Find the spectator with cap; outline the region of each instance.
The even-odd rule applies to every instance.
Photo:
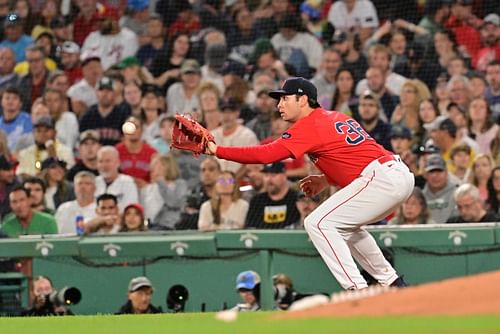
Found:
[[[74,113],[64,110],[65,95],[58,90],[50,89],[46,89],[43,95],[43,102],[47,107],[54,123],[57,134],[57,137],[60,141],[71,149],[75,149],[79,133],[79,128],[78,121]]]
[[[138,203],[134,203],[127,205],[124,210],[122,216],[121,227],[120,232],[139,232],[146,231],[148,228],[147,221],[145,217],[144,207]]]
[[[42,169],[40,174],[46,184],[45,201],[47,208],[55,211],[62,203],[76,199],[75,198],[73,184],[66,180],[66,162],[57,158],[49,157],[42,162]]]
[[[7,141],[8,147],[11,152],[14,152],[17,146],[18,141],[25,135],[32,133],[32,122],[28,113],[22,111],[22,99],[20,90],[13,86],[8,86],[3,92],[1,99],[2,114],[0,117],[0,129],[4,131],[7,137]]]
[[[331,41],[331,48],[338,51],[342,57],[342,66],[352,71],[354,75],[355,83],[356,84],[365,77],[365,74],[368,67],[367,57],[360,51],[360,43],[358,35],[341,31],[336,31],[333,35]]]
[[[120,17],[119,22],[120,27],[128,29],[133,32],[138,36],[143,35],[147,27],[148,20],[150,16],[149,5],[149,0],[128,0],[124,15]]]
[[[390,135],[390,131],[391,125],[383,121],[380,116],[380,104],[377,98],[369,91],[365,91],[360,97],[358,110],[360,123],[364,129],[369,135],[373,139],[387,150],[391,150]]]
[[[0,48],[7,47],[11,48],[15,54],[16,62],[20,62],[24,61],[26,56],[25,51],[28,46],[34,42],[31,37],[23,33],[23,25],[24,23],[22,19],[18,14],[14,13],[10,13],[4,18],[3,25],[5,33],[5,39],[0,42]]]
[[[450,156],[451,151],[454,146],[464,143],[472,147],[472,145],[469,145],[469,141],[475,142],[467,136],[461,138],[457,138],[457,128],[451,119],[446,116],[442,115],[436,118],[433,122],[423,125],[428,132],[433,144],[439,148],[442,157],[446,162],[448,166],[448,171],[453,172],[454,170]],[[471,156],[475,156],[476,152],[472,151]]]
[[[164,27],[162,19],[159,15],[155,14],[151,14],[148,19],[146,30],[146,32],[149,42],[141,46],[138,51],[136,55],[139,60],[149,71],[153,71],[153,65],[154,61],[158,56],[166,51],[166,45],[164,35]]]
[[[74,166],[69,169],[66,177],[71,183],[78,172],[82,171],[88,171],[96,176],[98,175],[97,164],[97,152],[101,146],[99,133],[95,130],[86,130],[79,135],[78,155],[78,159]]]
[[[14,172],[14,166],[9,157],[4,155],[0,155],[0,220],[2,220],[7,214],[11,212],[9,204],[9,194],[11,190],[20,185],[19,179],[16,176]]]
[[[80,61],[80,47],[75,42],[71,41],[64,41],[58,48],[58,52],[62,68],[67,75],[69,80],[70,85],[72,85],[79,81],[83,76],[82,67]]]
[[[426,184],[423,189],[423,193],[431,213],[431,219],[440,224],[446,223],[447,219],[456,213],[456,207],[453,195],[458,183],[451,178],[446,167],[446,163],[440,155],[432,155],[427,158],[426,164],[425,162],[424,176],[426,180]]]
[[[491,211],[487,211],[484,207],[484,203],[480,195],[479,189],[474,185],[466,183],[455,189],[454,196],[459,214],[451,217],[445,223],[475,223],[498,222],[500,219],[500,215]]]
[[[255,42],[253,51],[249,57],[249,64],[252,65],[252,75],[257,72],[263,71],[268,72],[273,74],[275,82],[279,82],[289,77],[290,76],[289,72],[294,71],[282,61],[279,57],[278,53],[274,48],[270,40],[266,38],[259,38]]]
[[[293,224],[300,219],[300,215],[296,207],[297,191],[290,188],[285,172],[285,167],[282,161],[265,165],[263,171],[265,174],[266,192],[264,193],[255,195],[250,202],[250,207],[253,209],[249,211],[244,228],[271,229],[281,229]]]
[[[57,138],[57,133],[55,129],[54,124],[51,118],[47,116],[43,116],[38,119],[33,126],[34,128],[33,134],[34,140],[34,144],[24,149],[19,152],[19,165],[16,171],[17,175],[35,175],[41,170],[43,161],[49,157],[58,158],[66,162],[70,166],[74,166],[74,158],[72,149],[60,142]]]
[[[362,45],[365,41],[379,25],[379,22],[376,9],[370,0],[350,0],[348,1],[336,1],[330,8],[328,15],[328,21],[336,30],[345,31],[356,31],[359,35],[359,37]]]
[[[27,111],[37,98],[41,97],[45,89],[49,72],[48,68],[45,65],[46,56],[42,48],[34,45],[31,45],[26,48],[26,60],[29,64],[29,72],[20,78],[17,87],[21,90],[23,99],[23,108]]]
[[[205,51],[205,63],[201,68],[201,72],[202,80],[214,83],[222,93],[225,89],[223,79],[220,71],[226,61],[228,55],[227,50],[227,45],[220,43],[212,44],[206,46]]]
[[[81,117],[80,124],[80,132],[82,132],[90,129],[99,131],[101,145],[116,145],[121,141],[122,135],[122,131],[121,127],[130,114],[130,111],[126,112],[120,109],[116,104],[116,97],[112,79],[104,75],[99,81],[97,87],[97,104],[90,107],[86,113]]]
[[[226,146],[240,146],[255,145],[259,142],[254,132],[239,122],[241,104],[233,98],[230,98],[222,101],[220,108],[222,114],[221,121],[221,126],[213,130],[212,133],[216,142]],[[242,176],[243,168],[242,164],[221,159],[217,159],[221,165],[222,170],[227,170],[236,174],[236,178],[238,179]]]
[[[139,85],[144,84],[150,83],[154,80],[152,75],[147,68],[142,65],[139,59],[135,56],[125,57],[120,63],[119,62],[116,66],[120,71],[123,76],[125,84],[132,81],[139,83]]]
[[[118,199],[114,194],[108,193],[104,193],[96,196],[96,213],[95,217],[84,222],[83,226],[86,234],[115,234],[119,232],[121,227],[121,221],[120,210],[118,206]]]
[[[82,70],[83,78],[68,89],[67,95],[71,100],[72,109],[80,120],[82,116],[89,108],[97,103],[96,87],[103,73],[100,57],[96,54],[90,51],[81,54],[80,58]]]
[[[116,314],[151,314],[162,313],[161,307],[156,307],[151,304],[152,296],[154,291],[153,286],[151,282],[147,277],[143,276],[139,276],[132,279],[128,286],[128,299],[126,303],[122,305]]]
[[[24,179],[22,183],[23,187],[30,191],[30,200],[31,206],[33,210],[38,212],[42,212],[53,215],[55,211],[47,207],[45,199],[46,191],[46,184],[44,180],[40,177],[36,176],[31,176]]]
[[[21,186],[12,189],[9,195],[9,203],[13,213],[4,219],[3,223],[0,228],[0,231],[11,238],[19,237],[20,235],[41,234],[57,234],[57,224],[54,218],[50,215],[45,213],[34,211],[31,206],[30,195],[29,190]]]
[[[118,63],[127,57],[135,55],[139,47],[137,35],[132,31],[124,27],[120,27],[118,22],[120,14],[116,8],[105,6],[97,10],[98,30],[92,32],[86,37],[82,47],[82,52],[89,50],[94,52],[100,57],[103,69],[106,70]]]
[[[119,153],[120,165],[120,170],[122,173],[133,177],[138,187],[141,188],[145,186],[150,180],[149,174],[151,161],[157,153],[157,151],[142,139],[143,133],[143,123],[137,116],[131,116],[125,121],[133,124],[135,128],[133,132],[124,134],[122,142],[116,145],[116,148]]]
[[[260,87],[258,91],[256,91],[256,99],[255,103],[254,112],[257,115],[245,125],[254,132],[258,139],[261,141],[271,136],[272,134],[272,121],[271,121],[273,112],[275,112],[276,108],[276,101],[269,97],[268,93],[272,90],[270,87]]]
[[[7,87],[15,85],[18,81],[18,77],[14,70],[16,63],[15,55],[13,51],[10,47],[0,47],[0,91],[2,91]]]
[[[78,216],[83,216],[83,222],[85,222],[96,217],[96,204],[94,194],[96,189],[95,180],[95,175],[90,172],[82,170],[75,175],[74,180],[74,187],[75,199],[73,200],[62,203],[57,209],[55,213],[55,218],[58,225],[58,230],[59,234],[77,234],[76,221]]]
[[[304,219],[321,204],[321,198],[319,195],[309,196],[305,195],[301,190],[297,196],[296,206],[300,216],[300,218],[297,222],[291,225],[286,228],[297,229],[304,229]]]
[[[199,111],[199,102],[196,95],[196,92],[199,87],[201,80],[201,71],[199,63],[193,59],[187,59],[182,62],[180,71],[181,75],[181,81],[173,84],[169,87],[166,96],[167,110],[167,114],[172,116],[177,113],[191,113]]]
[[[240,193],[238,180],[235,179],[235,173],[228,171],[221,171],[215,187],[216,196],[205,202],[201,205],[198,223],[198,229],[202,231],[209,231],[231,229],[241,229],[245,226],[245,221],[249,207],[248,202],[242,199]]]
[[[119,169],[120,165],[120,154],[116,148],[112,146],[102,146],[97,153],[97,166],[99,173],[99,175],[96,180],[96,196],[106,193],[115,195],[121,212],[128,204],[139,202],[138,195],[138,190],[133,178],[131,176],[121,173]]]
[[[236,281],[236,291],[238,292],[243,303],[239,303],[231,309],[239,312],[258,311],[260,310],[260,287],[261,279],[258,273],[254,271],[245,271],[238,274]]]
[[[318,101],[327,108],[331,108],[330,104],[336,89],[335,81],[338,70],[342,67],[342,57],[340,52],[330,47],[325,49],[322,55],[321,64],[317,71],[315,76],[310,80],[318,89]]]
[[[282,19],[279,24],[279,32],[271,37],[271,42],[274,48],[278,53],[281,60],[293,66],[295,71],[295,75],[304,77],[311,78],[313,73],[320,67],[323,51],[323,47],[316,37],[308,33],[301,31],[301,19],[294,13],[287,13]]]

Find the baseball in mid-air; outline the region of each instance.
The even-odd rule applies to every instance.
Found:
[[[129,121],[126,121],[122,126],[122,132],[125,134],[131,135],[132,134],[135,132],[137,127],[136,126],[133,122]]]

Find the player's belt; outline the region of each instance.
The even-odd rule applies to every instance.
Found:
[[[381,164],[383,164],[390,161],[398,161],[398,159],[393,155],[386,155],[388,156],[383,156],[377,159],[377,161]]]

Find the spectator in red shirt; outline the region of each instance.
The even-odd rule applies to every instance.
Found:
[[[98,6],[104,6],[96,1],[98,0],[76,0],[75,3],[79,10],[79,14],[74,21],[74,41],[81,46],[88,35],[92,32],[98,29],[99,20],[97,16],[97,10]]]
[[[485,71],[488,64],[495,60],[500,60],[500,16],[494,13],[490,13],[484,18],[482,28],[481,26],[480,32],[483,48],[480,49],[475,59],[473,59],[473,66],[477,69],[481,71]]]
[[[481,46],[479,30],[480,21],[472,12],[472,8],[473,0],[455,0],[452,6],[452,14],[448,20],[446,26],[454,32],[457,42],[464,50],[470,58],[474,59]]]
[[[122,173],[133,177],[138,187],[141,188],[150,181],[150,164],[152,160],[157,153],[157,151],[142,139],[143,129],[143,124],[141,120],[134,116],[130,116],[125,123],[132,122],[135,126],[135,130],[132,134],[124,130],[124,135],[122,143],[117,144],[116,147],[119,153],[121,163],[120,166],[120,170]]]
[[[194,13],[192,6],[187,0],[183,0],[181,1],[176,1],[176,6],[179,11],[176,19],[168,28],[168,36],[170,37],[179,32],[185,32],[189,34],[198,32],[201,28],[201,24],[200,19],[198,15]]]
[[[71,41],[65,41],[58,49],[59,55],[62,66],[69,80],[69,85],[72,85],[78,81],[83,77],[82,71],[82,67],[80,63],[80,47],[75,42]]]

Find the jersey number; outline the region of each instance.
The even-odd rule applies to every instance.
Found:
[[[344,122],[339,121],[335,123],[335,130],[340,134],[345,135],[345,140],[347,144],[352,145],[356,145],[362,142],[367,139],[372,139],[361,126],[359,123],[352,119],[350,119]]]

